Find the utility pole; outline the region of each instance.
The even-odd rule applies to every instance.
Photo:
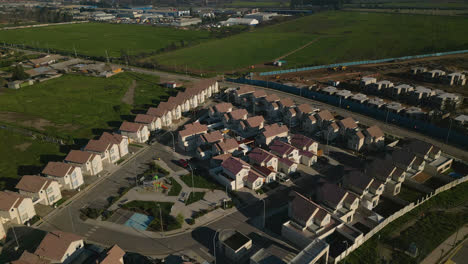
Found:
[[[75,57],[76,59],[77,57],[77,52],[74,44],[73,46]]]
[[[162,213],[160,204],[158,202],[157,206],[158,205],[160,213],[160,217],[161,231],[162,236],[164,236],[163,228]]]
[[[107,48],[105,51],[106,55],[107,63],[109,63],[109,58]]]
[[[14,229],[14,227],[12,224],[11,227],[15,240],[17,244],[17,248],[16,246],[15,250],[18,250],[20,246],[18,240],[16,233]]]

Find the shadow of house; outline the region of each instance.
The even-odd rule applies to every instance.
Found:
[[[4,246],[2,251],[0,255],[0,263],[8,263],[14,260],[17,260],[25,250],[32,253],[36,250],[40,243],[47,233],[48,232],[24,226],[19,227],[15,227],[14,230],[15,232],[10,228],[7,233]],[[17,245],[15,237],[15,234],[18,240],[19,244],[19,250],[14,250]]]
[[[42,169],[43,169],[42,166],[30,165],[20,165],[17,170],[17,174],[21,176],[24,175],[35,175],[41,173]]]
[[[216,230],[214,230],[208,227],[202,226],[204,227],[195,228],[197,229],[193,230],[191,234],[193,239],[204,246],[209,249],[210,253],[214,254],[213,253],[214,251],[213,239],[216,233]],[[219,239],[217,238],[214,240],[216,241]]]
[[[65,156],[59,155],[49,155],[45,154],[47,155],[40,155],[40,162],[44,164],[46,164],[51,161],[58,162],[60,162],[64,160]]]

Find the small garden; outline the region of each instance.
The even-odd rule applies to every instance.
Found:
[[[166,202],[161,202],[139,201],[132,201],[122,205],[122,208],[134,212],[144,214],[155,218],[153,220],[149,225],[148,228],[149,231],[161,231],[161,224],[160,220],[162,215],[162,221],[163,231],[169,231],[181,228],[184,220],[184,217],[180,214],[176,217],[170,215],[171,209],[174,203]]]
[[[192,176],[191,174],[187,174],[180,177],[181,179],[187,186],[192,187],[192,186],[196,188],[203,188],[212,190],[217,189],[223,190],[225,188],[219,184],[213,180],[214,179],[204,177],[199,175],[193,175],[193,186],[192,183]]]
[[[152,180],[156,174],[159,177],[161,177],[169,175],[169,171],[168,171],[160,166],[154,162],[151,162],[148,164],[149,166],[142,174],[138,175],[138,178],[144,177],[145,180]]]
[[[180,193],[182,189],[182,186],[173,178],[169,178],[169,179],[171,186],[171,187],[168,193],[168,196],[178,196]]]
[[[398,197],[406,201],[411,202],[415,202],[419,199],[425,196],[425,194],[413,189],[409,188],[405,186],[402,186],[399,195],[398,193]]]
[[[188,205],[194,203],[203,199],[205,195],[205,192],[190,192],[189,197],[187,199],[185,204]]]

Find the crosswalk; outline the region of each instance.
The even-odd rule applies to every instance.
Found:
[[[88,231],[85,235],[86,238],[90,238],[88,237],[90,236],[100,228],[97,226],[92,227],[89,231],[88,229]]]

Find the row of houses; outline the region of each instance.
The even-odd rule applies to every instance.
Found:
[[[439,82],[450,85],[450,86],[455,85],[457,85],[462,86],[466,84],[466,77],[465,73],[461,72],[455,72],[447,74],[446,72],[438,69],[430,70],[429,70],[425,67],[415,67],[411,69],[412,74],[421,77],[423,80],[433,82]]]
[[[157,129],[151,123],[123,122],[117,133],[104,132],[99,138],[89,140],[85,147],[79,150],[71,150],[66,157],[63,162],[49,162],[42,171],[41,175],[26,175],[22,177],[16,186],[18,192],[6,191],[0,192],[0,222],[5,223],[10,221],[16,224],[23,224],[29,221],[36,215],[34,205],[39,204],[50,206],[55,204],[62,198],[61,191],[66,190],[79,190],[84,183],[83,175],[97,176],[117,163],[129,153],[128,145],[133,142],[142,143],[147,142],[149,135],[149,131]],[[187,89],[184,94],[190,95],[189,100],[196,98],[194,101],[201,104],[213,92],[218,89],[217,81],[209,80],[207,81],[202,81]],[[163,101],[157,108],[163,110],[161,105],[170,105]],[[161,124],[161,117],[155,117],[155,120]],[[173,119],[169,118],[170,121],[165,123],[170,125]],[[171,113],[174,108],[167,108]],[[165,125],[158,128],[167,126]]]
[[[461,106],[464,100],[463,96],[453,93],[449,93],[439,89],[430,89],[423,86],[416,86],[416,87],[406,84],[395,85],[391,82],[386,80],[379,81],[375,78],[371,77],[365,77],[361,79],[360,85],[364,90],[368,94],[380,95],[395,99],[402,100],[415,105],[425,105],[442,110],[449,109],[455,109]],[[322,90],[327,94],[331,95],[335,94],[346,99],[353,96],[352,92],[345,90],[339,90],[334,87],[328,87]]]

